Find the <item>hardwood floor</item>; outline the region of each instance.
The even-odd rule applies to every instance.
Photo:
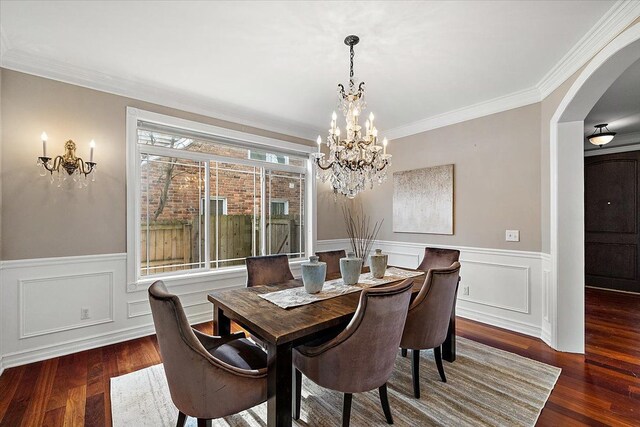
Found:
[[[561,367],[563,371],[538,421],[538,426],[640,426],[640,296],[586,289],[586,323],[587,350],[585,356],[555,352],[537,339],[459,318],[457,326],[458,335],[550,364]],[[159,363],[160,358],[155,337],[151,336],[14,368],[7,369],[0,377],[0,426],[102,426],[111,424],[110,410],[109,381],[111,377],[121,375]],[[197,326],[202,331],[211,332],[210,323]]]

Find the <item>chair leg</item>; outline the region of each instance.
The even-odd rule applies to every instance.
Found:
[[[300,417],[301,399],[302,377],[302,372],[295,368],[295,401],[293,417],[294,420],[298,420]]]
[[[442,382],[446,383],[447,382],[443,366],[442,360],[441,347],[439,346],[435,348],[434,349],[434,356],[437,368],[441,378]]]
[[[350,423],[350,417],[352,398],[352,394],[350,393],[345,393],[344,396],[343,407],[342,422],[342,426],[345,427],[349,427]]]
[[[393,420],[389,404],[387,390],[387,385],[386,382],[383,386],[379,387],[379,392],[382,408],[388,424],[393,424]]]
[[[186,417],[187,418],[185,414],[179,411],[178,419],[177,422],[176,427],[184,427],[186,421]]]
[[[211,427],[212,425],[212,420],[210,419],[206,419],[198,418],[197,421],[197,426],[200,427]]]
[[[407,357],[407,349],[402,348],[401,351],[402,358],[403,357]]]
[[[420,354],[420,350],[416,349],[412,349],[412,377],[413,381],[414,395],[416,398],[420,398],[420,383],[419,372]]]

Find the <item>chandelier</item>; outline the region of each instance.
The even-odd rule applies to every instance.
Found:
[[[374,124],[374,116],[372,112],[365,123],[364,130],[359,123],[359,118],[367,106],[364,98],[365,86],[364,82],[359,83],[356,90],[353,67],[354,53],[354,47],[359,41],[359,37],[351,35],[345,38],[344,42],[350,49],[350,73],[348,93],[342,84],[338,84],[338,108],[345,117],[346,125],[343,133],[337,123],[337,113],[333,111],[329,133],[326,139],[328,150],[328,156],[321,152],[322,138],[318,136],[318,152],[313,154],[317,168],[317,175],[323,182],[330,181],[335,193],[343,194],[349,198],[353,198],[367,187],[373,188],[374,182],[382,183],[386,180],[387,174],[386,168],[390,163],[391,155],[387,154],[386,150],[388,142],[386,138],[379,144],[378,131]]]

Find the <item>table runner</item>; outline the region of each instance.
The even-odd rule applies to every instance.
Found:
[[[354,285],[345,285],[341,278],[330,280],[325,282],[321,291],[316,294],[310,294],[305,291],[304,287],[296,287],[259,295],[262,298],[282,308],[286,309],[301,306],[355,292],[371,287],[377,286],[412,277],[416,277],[425,273],[418,271],[412,271],[391,267],[386,270],[383,279],[378,279],[374,278],[371,273],[364,273],[359,276],[358,282]]]

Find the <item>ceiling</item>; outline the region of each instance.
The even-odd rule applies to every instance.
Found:
[[[585,119],[585,136],[592,135],[595,124],[608,123],[610,130],[617,133],[611,145],[629,142],[640,142],[640,59],[629,67],[609,88],[598,101]],[[587,143],[586,149],[598,148]],[[628,139],[634,139],[634,141],[625,141]]]
[[[88,1],[0,2],[0,23],[2,34],[2,66],[82,84],[136,97],[136,91],[178,100],[172,106],[198,105],[201,110],[220,112],[220,116],[271,129],[288,129],[290,134],[311,138],[319,132],[325,132],[336,104],[336,84],[348,82],[348,48],[342,43],[346,34],[359,34],[361,42],[356,47],[355,76],[367,83],[368,106],[376,115],[381,134],[473,105],[532,91],[615,4],[611,1],[514,1],[334,2],[228,2]]]

